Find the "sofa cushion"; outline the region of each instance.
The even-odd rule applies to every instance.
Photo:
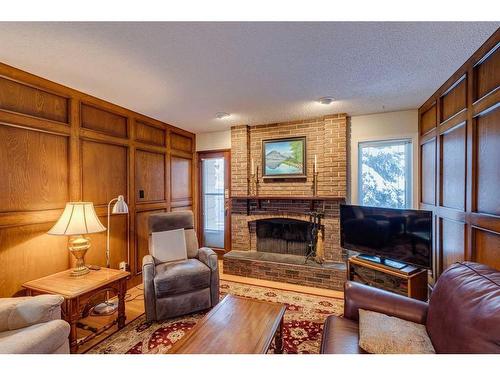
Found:
[[[366,352],[361,348],[359,346],[358,323],[355,321],[331,315],[327,317],[324,325],[320,350],[322,354],[365,354]]]
[[[37,324],[24,328],[0,333],[0,353],[5,354],[49,354],[57,352],[69,352],[68,336],[70,331],[70,325],[65,320],[53,320],[48,322]],[[68,349],[63,351],[61,347]]]
[[[438,279],[430,299],[427,320],[427,330],[437,353],[500,353],[500,272],[484,265],[470,262],[464,262],[452,265]]]
[[[424,325],[408,321],[376,312],[360,309],[359,312],[359,346],[369,353],[378,354],[434,354],[435,351],[428,336]]]
[[[206,288],[210,286],[210,278],[211,270],[204,264],[196,259],[186,259],[188,260],[160,264],[156,266],[156,274],[154,281],[156,296],[159,298]]]

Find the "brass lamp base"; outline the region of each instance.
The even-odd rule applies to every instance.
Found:
[[[90,272],[89,268],[85,265],[84,258],[87,251],[90,247],[90,239],[84,237],[80,235],[78,236],[70,237],[68,249],[76,259],[76,267],[71,270],[70,275],[74,277],[82,276]]]

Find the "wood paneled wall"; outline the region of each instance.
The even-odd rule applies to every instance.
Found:
[[[186,209],[196,210],[193,182],[195,135],[186,131],[6,65],[0,63],[0,297],[19,294],[23,282],[68,268],[72,261],[67,249],[67,236],[50,236],[45,233],[57,219],[68,201],[92,201],[102,222],[106,226],[107,202],[118,195],[124,195],[130,209],[130,221],[125,215],[112,216],[111,261],[115,269],[122,260],[130,263],[132,275],[131,286],[141,282],[142,257],[148,253],[147,218],[150,213]],[[105,266],[105,233],[90,235],[92,246],[86,257],[87,263]],[[127,246],[128,237],[130,246],[128,255]]]
[[[488,40],[454,75],[429,98],[419,110],[420,152],[420,208],[434,211],[434,281],[449,266],[456,261],[467,260],[476,261],[500,269],[500,59],[500,32],[498,29]]]

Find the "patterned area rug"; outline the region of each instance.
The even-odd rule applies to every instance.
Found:
[[[227,294],[231,294],[273,302],[286,304],[286,312],[284,318],[284,330],[283,334],[284,352],[288,354],[307,353],[319,353],[323,324],[327,316],[332,314],[339,315],[343,313],[343,300],[329,297],[325,297],[257,286],[221,280],[221,298]],[[207,311],[203,312],[155,323],[146,323],[144,315],[131,322],[127,326],[87,352],[91,354],[158,354],[167,353],[173,344],[177,341],[189,330],[193,328],[197,321],[205,315]],[[270,353],[274,352],[271,347]]]

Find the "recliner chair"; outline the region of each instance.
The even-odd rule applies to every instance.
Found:
[[[165,213],[153,214],[149,216],[149,234],[150,240],[152,232],[159,232],[184,228],[188,259],[180,261],[161,263],[151,255],[146,255],[143,259],[143,275],[145,308],[147,321],[153,321],[162,320],[195,312],[213,307],[219,302],[219,284],[218,261],[216,253],[208,247],[199,248],[194,225],[193,213],[189,210]]]

